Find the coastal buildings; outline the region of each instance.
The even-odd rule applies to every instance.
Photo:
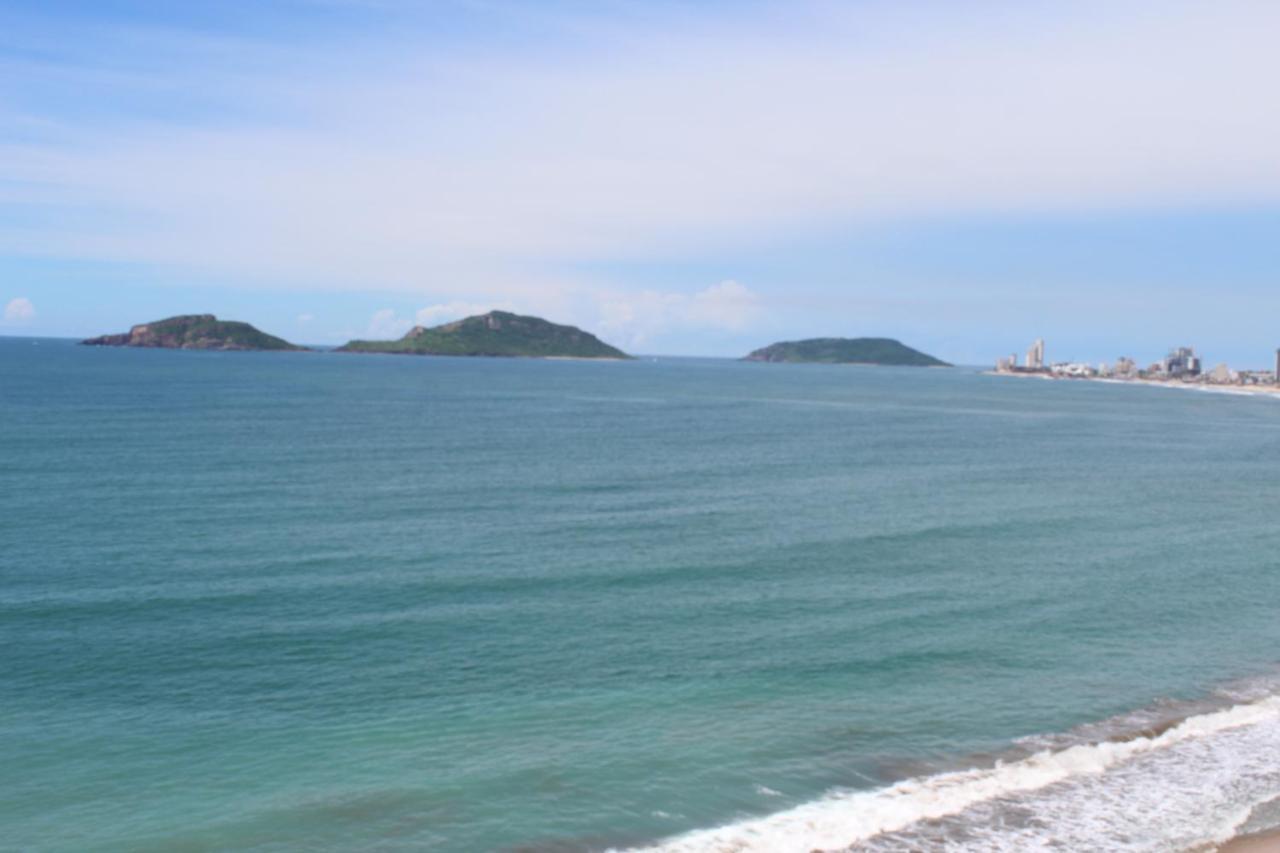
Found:
[[[1045,345],[1043,339],[1036,339],[1026,352],[1023,365],[1018,365],[1016,355],[998,358],[994,372],[1039,375],[1052,378],[1096,379],[1112,379],[1193,385],[1224,386],[1266,386],[1280,391],[1280,349],[1275,350],[1274,370],[1233,370],[1224,362],[1207,371],[1203,371],[1201,358],[1191,346],[1174,347],[1163,359],[1140,369],[1135,360],[1127,356],[1119,357],[1113,366],[1104,363],[1096,366],[1081,362],[1061,362],[1046,364],[1044,360]]]
[[[1036,339],[1026,352],[1025,367],[1029,370],[1040,370],[1044,368],[1044,353],[1045,349],[1043,339]]]
[[[1005,373],[1041,373],[1048,372],[1045,363],[1044,357],[1045,347],[1043,339],[1036,339],[1026,350],[1022,366],[1018,366],[1018,358],[1016,353],[998,359],[995,366],[996,372]]]
[[[1192,347],[1177,347],[1168,354],[1163,363],[1163,367],[1165,375],[1172,378],[1178,378],[1186,376],[1198,376],[1201,372],[1201,364]]]
[[[1052,364],[1047,370],[1051,375],[1056,376],[1075,378],[1092,378],[1100,375],[1101,371],[1086,363],[1074,362],[1066,362]]]

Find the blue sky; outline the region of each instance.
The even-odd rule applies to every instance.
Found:
[[[1268,367],[1279,344],[1280,118],[1269,106],[1280,66],[1271,38],[1280,28],[1280,6],[1265,2],[823,2],[753,3],[295,0],[205,2],[47,1],[0,6],[0,334],[85,336],[177,313],[211,311],[305,343],[334,343],[499,307],[577,324],[635,352],[734,356],[775,339],[827,335],[890,335],[955,362],[984,363],[1046,337],[1050,359],[1154,359],[1174,344],[1195,344],[1210,363]]]

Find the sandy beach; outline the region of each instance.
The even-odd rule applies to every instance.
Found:
[[[1280,386],[1266,385],[1214,385],[1175,381],[1168,381],[1144,379],[1117,379],[1095,378],[1084,381],[1106,382],[1112,384],[1118,384],[1139,385],[1233,395],[1260,396],[1274,396],[1280,393]]]
[[[1218,848],[1218,853],[1280,853],[1280,829],[1265,832],[1240,836],[1225,843]]]
[[[1070,381],[1093,382],[1118,385],[1133,385],[1241,396],[1273,396],[1280,395],[1280,385],[1218,385],[1166,380],[1140,379],[1122,379],[1103,377],[1082,377],[1056,376],[1045,373],[1025,373],[990,370],[985,372],[987,375],[1043,379],[1053,381]]]

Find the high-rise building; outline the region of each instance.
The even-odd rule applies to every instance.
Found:
[[[1168,377],[1198,376],[1201,372],[1201,362],[1191,347],[1178,347],[1171,351],[1166,357],[1163,364],[1163,371]]]
[[[1025,366],[1029,369],[1042,369],[1044,366],[1044,341],[1041,339],[1036,339],[1026,353]]]

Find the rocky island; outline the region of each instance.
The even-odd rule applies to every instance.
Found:
[[[101,336],[82,341],[82,345],[234,351],[278,350],[303,351],[307,349],[265,333],[244,322],[219,320],[211,314],[177,316],[158,321],[133,326],[128,333]]]
[[[340,352],[460,356],[605,359],[629,359],[628,355],[598,339],[594,335],[572,326],[555,324],[541,318],[502,311],[492,311],[488,313],[429,328],[416,326],[399,340],[381,341],[354,340],[337,349]]]
[[[934,367],[950,367],[950,364],[905,345],[895,339],[885,338],[816,338],[797,341],[783,341],[751,352],[743,360],[752,361],[794,363],[837,363]]]

